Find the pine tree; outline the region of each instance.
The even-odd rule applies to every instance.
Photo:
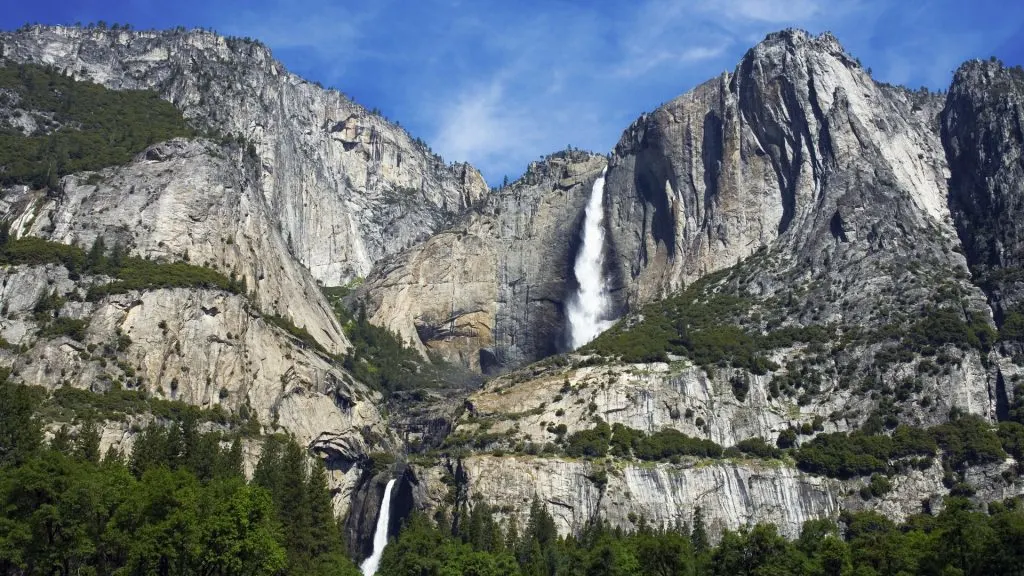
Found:
[[[272,496],[278,493],[281,481],[280,472],[281,466],[280,462],[282,445],[279,438],[275,436],[271,436],[263,442],[261,455],[254,472],[253,478],[253,482],[267,490]]]
[[[241,439],[237,437],[232,442],[230,448],[222,454],[221,462],[216,474],[219,477],[244,477],[244,462]]]
[[[309,538],[305,553],[312,558],[341,551],[339,545],[341,537],[333,511],[333,504],[328,482],[327,471],[322,461],[317,460],[311,469],[306,487],[306,497],[307,517],[309,521]]]
[[[50,449],[56,452],[64,453],[68,453],[72,450],[73,438],[67,425],[64,424],[55,432],[49,443]]]
[[[518,523],[518,519],[514,511],[507,519],[508,528],[505,537],[505,549],[513,552],[517,550],[519,546]]]
[[[100,463],[100,436],[98,428],[95,423],[91,421],[82,425],[75,439],[75,455],[84,460],[95,463]]]
[[[96,238],[87,255],[86,264],[87,271],[98,272],[102,271],[102,266],[105,262],[105,253],[106,251],[104,239],[102,235],[98,235]]]
[[[33,415],[37,401],[33,391],[26,387],[11,383],[7,379],[7,372],[0,373],[0,466],[21,464],[38,449],[42,441],[42,432],[39,424]]]
[[[692,524],[691,541],[694,552],[698,556],[705,553],[709,548],[709,542],[704,521],[702,508],[698,506],[694,511]]]

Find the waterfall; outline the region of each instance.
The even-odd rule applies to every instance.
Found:
[[[384,549],[387,544],[388,534],[389,514],[391,494],[395,479],[391,479],[387,483],[381,504],[373,541],[373,552],[360,566],[361,571],[364,576],[373,576],[377,571],[382,554]]]
[[[608,318],[609,298],[603,273],[604,253],[603,201],[606,167],[599,178],[595,181],[585,212],[583,235],[583,242],[575,261],[574,272],[579,287],[577,293],[570,299],[567,316],[570,332],[570,344],[574,350],[588,343],[613,323],[613,319]]]

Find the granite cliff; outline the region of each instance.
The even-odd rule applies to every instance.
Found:
[[[1,272],[0,361],[16,381],[55,391],[67,386],[103,394],[125,389],[243,418],[260,433],[286,431],[329,462],[336,512],[346,516],[350,552],[365,556],[385,482],[397,476],[391,530],[415,507],[435,512],[482,501],[523,522],[534,496],[544,502],[565,534],[598,517],[627,530],[641,517],[662,527],[688,520],[699,505],[714,532],[766,520],[793,537],[806,519],[837,516],[842,509],[874,508],[898,520],[940,504],[942,496],[968,485],[979,502],[1024,492],[1015,461],[1004,457],[950,463],[946,448],[883,468],[889,488],[874,492],[872,476],[831,477],[808,469],[793,452],[832,435],[856,431],[889,437],[901,425],[923,430],[963,421],[991,428],[1019,405],[1024,327],[1020,298],[1019,220],[1024,77],[996,63],[966,62],[945,96],[877,83],[831,35],[789,30],[769,35],[728,71],[634,121],[608,156],[567,149],[532,164],[521,179],[491,193],[472,166],[447,164],[402,129],[344,97],[289,74],[261,44],[199,31],[140,32],[59,27],[30,27],[0,34],[3,55],[15,63],[43,64],[112,89],[151,89],[175,106],[201,135],[153,143],[126,164],[64,175],[52,186],[7,185],[0,198],[6,240],[40,239],[86,251],[100,239],[123,257],[217,275],[223,286],[181,284],[103,291],[117,279],[60,262],[6,264]],[[588,346],[571,352],[566,337],[566,303],[577,288],[572,270],[591,187],[604,169],[605,276],[619,323]],[[435,364],[453,363],[494,377],[480,388],[450,381],[385,396],[353,376],[369,352],[355,349],[351,328],[361,311]],[[641,458],[636,444],[610,452],[616,434],[686,440],[714,453]],[[24,134],[46,131],[44,118],[5,99],[3,121]],[[141,417],[106,422],[103,445],[129,446]],[[321,287],[355,285],[341,314]],[[260,453],[258,437],[246,445],[249,470]]]

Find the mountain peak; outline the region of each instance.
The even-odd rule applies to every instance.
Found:
[[[815,35],[803,29],[789,28],[770,33],[760,42],[748,51],[743,60],[769,57],[773,54],[780,52],[785,52],[790,54],[821,53],[837,58],[847,65],[860,67],[859,61],[848,53],[833,33],[827,31]]]

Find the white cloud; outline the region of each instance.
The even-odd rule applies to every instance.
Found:
[[[657,68],[666,64],[675,66],[699,62],[716,58],[722,55],[730,45],[730,41],[722,40],[715,44],[688,47],[676,50],[663,49],[640,52],[630,58],[626,59],[615,68],[615,75],[625,77],[635,77],[644,75]]]
[[[550,151],[549,133],[557,122],[553,118],[559,111],[553,108],[544,109],[545,98],[524,98],[523,94],[509,92],[506,78],[500,75],[486,83],[468,87],[441,110],[434,145],[445,158],[452,160],[469,160],[491,177],[518,173],[532,157],[540,152]]]
[[[224,24],[221,31],[227,34],[253,37],[274,49],[302,49],[314,54],[324,66],[326,75],[335,77],[343,74],[348,63],[372,55],[363,49],[366,38],[365,30],[380,13],[383,3],[369,3],[356,9],[350,4],[316,2],[312,0],[278,0],[268,5],[259,5],[251,9],[239,11],[232,20]]]
[[[725,0],[703,4],[702,8],[706,11],[718,13],[728,18],[773,24],[792,24],[805,22],[823,13],[823,5],[817,0]]]

